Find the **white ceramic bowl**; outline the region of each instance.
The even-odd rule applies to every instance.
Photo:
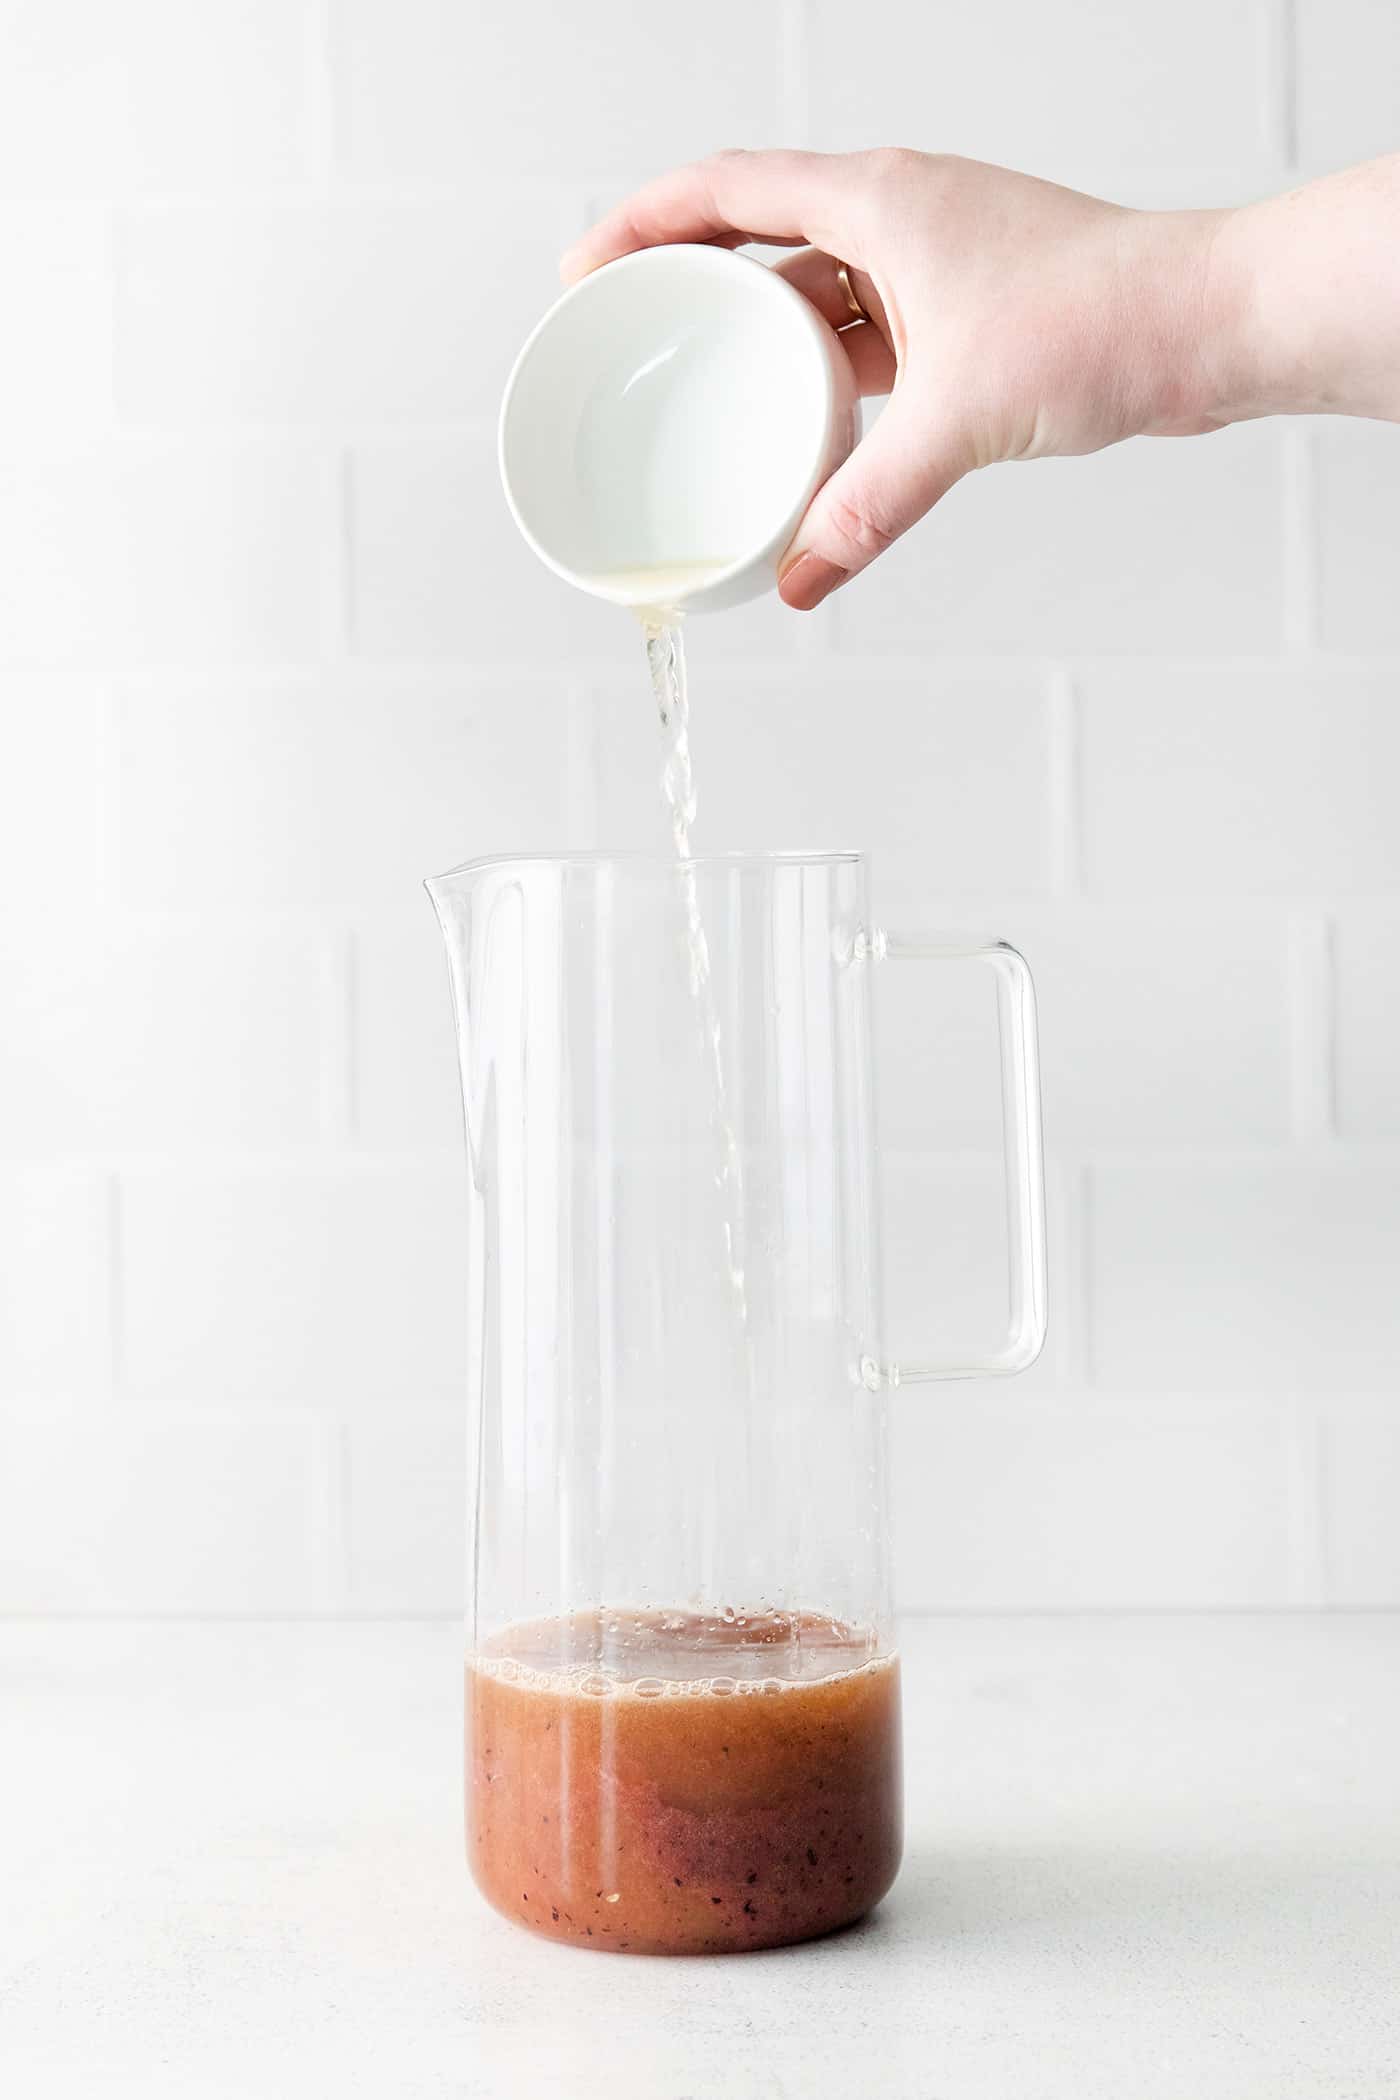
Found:
[[[838,338],[805,298],[767,267],[723,248],[680,244],[643,250],[603,267],[568,290],[528,337],[508,381],[500,417],[499,465],[510,510],[530,546],[556,574],[599,597],[634,606],[683,604],[687,610],[719,609],[756,597],[774,584],[779,559],[814,492],[848,454],[855,439],[856,385]]]

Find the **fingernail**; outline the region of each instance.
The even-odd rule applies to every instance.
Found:
[[[579,273],[578,260],[578,249],[576,245],[566,250],[560,258],[558,267],[560,278],[567,287]]]
[[[801,611],[812,611],[846,578],[847,572],[809,549],[801,553],[779,570],[779,594],[786,606]]]

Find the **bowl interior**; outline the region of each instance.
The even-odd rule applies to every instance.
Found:
[[[502,422],[502,470],[520,522],[539,553],[555,567],[618,598],[643,598],[657,571],[717,574],[759,553],[794,524],[819,468],[827,436],[831,381],[817,321],[800,297],[761,266],[718,249],[677,247],[648,250],[597,272],[564,297],[527,345],[508,389]]]

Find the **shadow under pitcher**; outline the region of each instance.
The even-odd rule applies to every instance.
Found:
[[[727,1952],[803,1940],[856,1920],[895,1880],[902,1844],[899,1672],[892,1617],[886,1440],[889,1389],[922,1380],[1019,1372],[1040,1352],[1048,1305],[1035,1006],[1026,964],[1005,944],[902,938],[874,926],[863,855],[671,857],[572,857],[473,862],[427,884],[446,940],[459,1041],[470,1185],[468,1272],[471,1435],[466,1779],[468,1855],[478,1887],[502,1913],[547,1935],[586,1947],[629,1952]],[[1008,1339],[981,1360],[893,1362],[883,1353],[871,1042],[871,988],[880,971],[917,959],[991,968],[998,991],[1011,1289]]]

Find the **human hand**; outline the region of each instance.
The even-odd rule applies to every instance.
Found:
[[[862,394],[891,394],[890,404],[849,459],[816,494],[780,566],[780,592],[789,606],[809,611],[923,516],[965,473],[995,462],[1092,451],[1137,433],[1186,434],[1230,420],[1199,316],[1213,302],[1212,253],[1230,212],[1138,213],[1005,169],[956,158],[883,150],[843,155],[780,151],[725,153],[658,178],[602,219],[563,259],[568,283],[627,252],[664,242],[777,243],[799,251],[777,265],[840,333]],[[853,323],[837,277],[840,260],[870,320]]]

